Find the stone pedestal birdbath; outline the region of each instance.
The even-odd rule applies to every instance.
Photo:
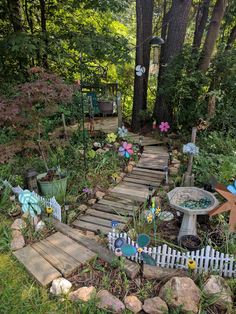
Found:
[[[197,230],[196,226],[197,222],[197,215],[205,215],[219,205],[218,201],[213,194],[209,192],[199,188],[193,187],[178,187],[167,193],[168,197],[171,207],[185,214],[184,215],[178,237],[178,242],[182,236],[187,235],[193,235],[197,236]]]

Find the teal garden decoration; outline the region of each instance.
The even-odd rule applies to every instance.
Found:
[[[137,252],[141,254],[141,257],[144,262],[145,263],[149,265],[155,266],[156,264],[155,260],[145,252],[144,251],[144,247],[148,245],[150,242],[150,238],[148,235],[144,234],[140,234],[139,236],[138,234],[137,242],[138,248],[130,244],[127,244],[125,238],[121,237],[117,238],[114,243],[115,251],[116,256],[121,256],[130,257],[136,254]]]
[[[35,193],[31,192],[28,190],[23,190],[19,195],[18,197],[19,201],[22,205],[22,211],[25,213],[29,213],[32,218],[36,216],[41,214],[41,208],[39,205],[39,199]]]

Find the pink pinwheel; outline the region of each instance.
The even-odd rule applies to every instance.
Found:
[[[128,142],[123,142],[123,144],[119,149],[119,153],[120,155],[126,157],[124,158],[129,158],[131,154],[132,155],[133,153],[132,144],[126,143]]]
[[[160,131],[163,132],[168,132],[168,131],[170,127],[169,123],[167,122],[161,122],[161,124],[159,126]]]

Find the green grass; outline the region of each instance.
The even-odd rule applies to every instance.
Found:
[[[9,251],[9,247],[8,243],[10,238],[8,235],[10,231],[8,227],[12,222],[11,220],[7,219],[2,215],[0,215],[0,237],[1,241],[0,250],[0,311],[1,314],[42,314],[78,314],[76,313],[90,314],[95,313],[102,314],[107,312],[96,309],[95,303],[93,302],[85,304],[79,303],[73,303],[64,298],[64,302],[57,297],[53,297],[46,288],[43,288],[37,284],[27,272]]]

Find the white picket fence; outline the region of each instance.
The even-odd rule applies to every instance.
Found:
[[[144,247],[144,251],[154,258],[157,266],[167,268],[176,268],[187,269],[187,266],[189,259],[193,259],[196,263],[197,267],[196,266],[195,272],[201,273],[202,272],[208,272],[220,274],[221,276],[228,277],[236,277],[236,257],[232,255],[222,253],[213,249],[210,245],[198,250],[190,252],[182,252],[174,249],[165,244],[162,245],[157,247]],[[127,243],[134,245],[137,249],[138,245],[130,239],[126,233],[120,233],[110,232],[108,235],[109,249],[115,251],[114,244],[115,240],[119,237],[125,238]],[[129,258],[133,261],[140,262],[141,260],[141,255],[137,253]]]

